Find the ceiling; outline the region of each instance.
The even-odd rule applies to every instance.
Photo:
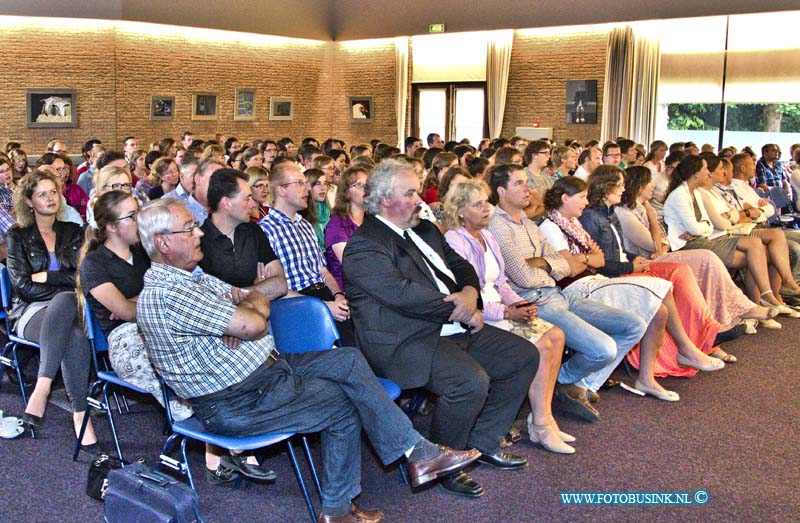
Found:
[[[476,0],[334,0],[150,0],[1,0],[0,15],[40,16],[134,21],[255,33],[321,40],[352,40],[423,34],[428,33],[428,24],[445,23],[447,32],[546,27],[629,21],[777,11],[787,10],[786,0],[654,0],[565,0],[542,2],[527,0],[505,0],[494,3]]]

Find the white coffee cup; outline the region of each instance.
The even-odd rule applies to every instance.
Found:
[[[24,422],[20,419],[15,417],[8,417],[2,419],[2,431],[4,435],[14,435],[17,431],[17,427],[21,426]]]

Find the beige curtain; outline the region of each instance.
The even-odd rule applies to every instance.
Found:
[[[648,144],[654,140],[657,105],[657,93],[660,63],[660,48],[658,39],[636,33],[630,26],[614,28],[610,33],[606,65],[606,77],[604,86],[603,117],[601,132],[601,141],[612,140],[619,136],[626,136],[639,143]]]
[[[489,132],[491,138],[498,138],[502,131],[512,48],[514,30],[493,31],[487,41],[486,76],[488,105],[487,109]]]
[[[394,39],[395,49],[395,70],[396,76],[395,95],[395,99],[397,123],[397,133],[398,147],[404,152],[404,142],[406,135],[406,127],[405,129],[407,110],[409,81],[408,76],[408,65],[409,43],[408,37],[398,37]]]

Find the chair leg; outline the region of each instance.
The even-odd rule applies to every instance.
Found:
[[[185,466],[185,473],[188,479],[189,484],[192,489],[196,494],[197,492],[190,467],[186,449],[188,438],[184,437],[181,443],[181,454],[184,466]]]
[[[17,352],[18,344],[14,343],[12,346],[13,365],[18,379],[19,387],[24,406],[27,407],[28,401],[27,394],[25,390],[24,380],[21,369],[19,363]],[[31,434],[31,438],[35,440],[35,429],[31,426],[29,429]]]
[[[74,449],[72,461],[77,461],[80,450],[80,442],[81,442],[90,417],[91,406],[91,402],[94,398],[97,388],[102,384],[102,380],[96,380],[93,384],[89,392],[87,406],[85,410],[85,413]]]
[[[302,435],[301,438],[303,446],[307,461],[308,462],[317,491],[321,500],[321,489],[319,480],[317,472],[310,452],[310,448],[308,443],[308,439],[306,435]]]
[[[103,407],[107,414],[110,428],[112,433],[112,436],[117,454],[121,461],[124,460],[113,417],[113,413],[109,403],[107,391],[110,383],[106,382],[103,387],[102,391]]]
[[[410,484],[407,470],[406,463],[401,461],[399,465],[399,469],[403,482],[406,486],[410,486]]]
[[[290,438],[286,440],[289,456],[296,475],[311,518],[312,523],[316,523],[317,519],[316,512],[312,503],[304,480],[291,443],[291,439]]]

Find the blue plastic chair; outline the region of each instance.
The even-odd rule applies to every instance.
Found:
[[[113,393],[115,387],[130,390],[140,394],[149,395],[149,392],[130,383],[121,378],[113,371],[108,368],[107,361],[108,342],[100,327],[98,320],[92,311],[87,301],[84,301],[84,313],[86,333],[92,348],[92,363],[97,375],[97,379],[91,387],[87,399],[87,405],[84,417],[73,454],[73,461],[77,460],[80,450],[80,444],[90,417],[90,409],[93,407],[98,410],[106,413],[115,447],[119,459],[124,460],[113,416],[113,410],[110,406],[108,395],[109,387]],[[101,392],[99,400],[95,398],[98,388]],[[118,398],[117,407],[121,411]]]
[[[169,398],[176,396],[159,376],[169,426],[173,432],[164,444],[159,460],[159,468],[166,466],[187,476],[190,487],[196,492],[195,486],[186,450],[187,441],[191,439],[210,444],[234,451],[245,451],[259,449],[285,441],[289,457],[313,523],[317,521],[317,516],[300,469],[297,460],[290,438],[294,436],[294,433],[277,433],[246,437],[231,437],[215,434],[207,431],[200,420],[193,416],[183,421],[174,421],[171,411]],[[169,453],[178,440],[182,441],[180,447],[181,461],[169,457]],[[306,457],[312,472],[314,469],[312,458],[306,445]]]
[[[0,360],[0,379],[2,379],[2,374],[3,370],[6,366],[14,369],[18,379],[20,392],[25,406],[27,406],[28,400],[20,367],[17,352],[19,345],[23,345],[39,351],[40,345],[24,338],[12,331],[9,318],[9,314],[11,307],[12,286],[7,268],[3,266],[0,270],[0,294],[2,298],[2,315],[9,342],[4,346]],[[30,428],[31,436],[35,438],[35,432],[33,428]]]
[[[306,296],[294,298],[287,298],[271,302],[270,320],[271,332],[277,348],[281,353],[300,353],[314,351],[330,350],[339,343],[339,333],[330,311],[323,301],[317,298]],[[377,378],[391,399],[396,400],[400,395],[402,389],[394,382],[385,378]],[[321,492],[317,472],[312,468],[312,473],[318,492]],[[307,437],[303,435],[302,439],[306,452],[309,452]],[[405,467],[401,464],[400,469],[405,482],[407,477]]]
[[[793,206],[788,194],[783,187],[773,186],[775,187],[769,187],[769,198],[775,208],[776,213],[775,215],[783,228],[795,228],[795,217],[791,212]],[[784,212],[787,208],[789,212]]]

